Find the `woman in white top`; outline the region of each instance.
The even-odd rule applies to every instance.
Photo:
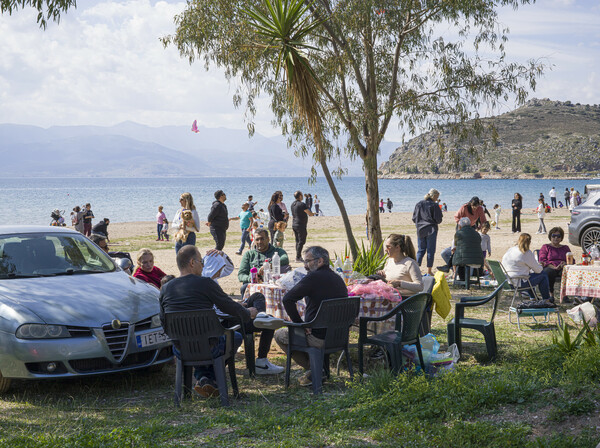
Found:
[[[385,251],[389,257],[383,270],[378,272],[386,281],[399,291],[402,296],[410,296],[423,291],[423,284],[422,275],[415,259],[415,251],[414,246],[409,236],[397,234],[391,234],[384,243]]]
[[[530,249],[531,237],[528,233],[522,233],[519,237],[517,245],[510,248],[505,254],[502,259],[502,264],[510,277],[520,277],[525,279],[520,280],[520,284],[513,285],[521,287],[528,286],[526,278],[528,278],[530,283],[534,288],[537,284],[543,300],[554,300],[550,297],[549,288],[549,282],[547,273],[543,271],[543,267],[537,262],[534,255]],[[528,292],[533,298],[533,291]]]
[[[180,199],[181,208],[177,211],[172,223],[173,229],[181,229],[185,226],[182,217],[182,212],[185,210],[191,210],[194,223],[194,230],[199,232],[199,217],[194,204],[192,195],[188,192],[181,194]],[[186,241],[177,241],[175,247],[176,254],[184,245],[195,245],[196,241],[196,235],[194,231],[191,231],[188,236]]]

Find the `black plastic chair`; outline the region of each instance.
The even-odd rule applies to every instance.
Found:
[[[433,311],[433,302],[431,302],[426,309],[421,322],[419,331],[419,335],[422,337],[429,333],[431,328],[432,315]],[[435,285],[436,281],[434,276],[427,276],[423,278],[423,288],[421,292],[431,294]]]
[[[343,298],[331,299],[322,302],[313,321],[302,323],[287,323],[289,335],[289,344],[287,350],[285,381],[285,387],[289,388],[292,354],[295,350],[309,354],[313,392],[317,394],[322,393],[322,377],[324,367],[329,375],[329,354],[342,351],[346,358],[351,379],[353,375],[352,365],[349,354],[349,329],[358,316],[360,304],[360,296]],[[322,349],[308,346],[305,332],[306,328],[317,329],[327,329]]]
[[[223,406],[229,406],[225,365],[228,366],[234,396],[238,396],[239,392],[236,377],[233,338],[233,332],[241,327],[239,325],[229,328],[224,328],[218,318],[214,309],[203,309],[205,310],[185,311],[166,313],[166,321],[165,330],[181,354],[177,359],[176,370],[176,383],[174,401],[176,406],[179,406],[182,399],[184,385],[186,396],[192,389],[192,366],[213,366],[221,400]],[[226,345],[224,355],[213,358],[210,344],[224,334],[226,338]]]
[[[461,337],[461,331],[463,328],[476,330],[482,333],[485,340],[487,352],[490,359],[495,360],[497,353],[497,344],[494,323],[494,318],[496,313],[501,292],[505,285],[506,279],[489,295],[482,297],[469,296],[465,297],[461,297],[460,302],[455,303],[455,317],[447,324],[448,344],[456,343],[460,354],[462,354]],[[465,308],[470,307],[477,307],[486,304],[493,300],[491,319],[487,321],[483,319],[465,318],[464,313]]]
[[[424,371],[424,364],[421,347],[419,340],[419,330],[426,308],[431,305],[431,293],[418,293],[404,300],[387,314],[380,317],[360,317],[359,324],[358,356],[359,360],[359,371],[362,376],[364,370],[363,361],[364,344],[376,345],[385,349],[391,371],[397,374],[402,368],[402,347],[415,343],[421,367]],[[367,330],[367,323],[387,320],[395,316],[395,330],[369,336]]]

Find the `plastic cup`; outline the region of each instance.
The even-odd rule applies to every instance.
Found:
[[[574,264],[574,259],[573,254],[572,252],[568,252],[566,255],[566,263],[570,265]]]

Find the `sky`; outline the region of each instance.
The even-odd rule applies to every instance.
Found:
[[[195,118],[200,126],[245,129],[244,110],[234,108],[232,100],[234,89],[216,68],[207,72],[202,63],[189,64],[174,47],[164,48],[158,38],[175,32],[174,16],[184,10],[186,2],[138,0],[125,1],[79,0],[77,8],[63,15],[59,24],[53,22],[43,31],[36,23],[36,12],[29,8],[0,16],[0,123],[26,124],[47,127],[55,125],[93,125],[110,126],[125,121],[133,121],[151,126],[174,125],[190,125]],[[552,67],[541,79],[531,97],[600,105],[600,0],[539,0],[534,4],[500,11],[500,23],[510,29],[507,51],[509,60],[522,63],[530,59],[541,59]],[[280,134],[272,125],[267,99],[258,101],[256,131],[268,136]],[[385,140],[401,141],[403,137],[401,129],[391,125]],[[502,112],[512,110],[515,103],[506,103]]]

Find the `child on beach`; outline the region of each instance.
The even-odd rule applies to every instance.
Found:
[[[480,233],[481,239],[481,247],[483,254],[484,262],[484,266],[489,273],[490,269],[487,263],[486,257],[491,255],[491,239],[488,233],[491,227],[490,223],[491,222],[487,221],[482,224]]]
[[[253,220],[251,227],[251,239],[252,243],[251,245],[251,249],[255,249],[256,248],[255,241],[255,234],[258,229],[263,226],[259,226],[259,221],[257,220]]]
[[[545,205],[544,200],[541,196],[538,200],[539,204],[536,210],[539,221],[539,227],[537,232],[535,233],[540,234],[545,234],[547,233],[546,228],[544,223],[545,211],[546,206]]]
[[[284,221],[280,221],[275,223],[274,227],[276,231],[274,235],[274,246],[278,248],[283,248],[284,239],[285,239],[284,233],[286,228],[286,224]]]
[[[166,216],[163,220],[163,225],[161,231],[161,240],[164,240],[169,241],[169,237],[168,230],[169,224],[167,219]]]
[[[501,211],[501,206],[500,208],[499,204],[495,204],[493,208],[494,210],[495,218],[494,220],[496,224],[495,225],[495,229],[500,230],[499,225],[499,219]]]

